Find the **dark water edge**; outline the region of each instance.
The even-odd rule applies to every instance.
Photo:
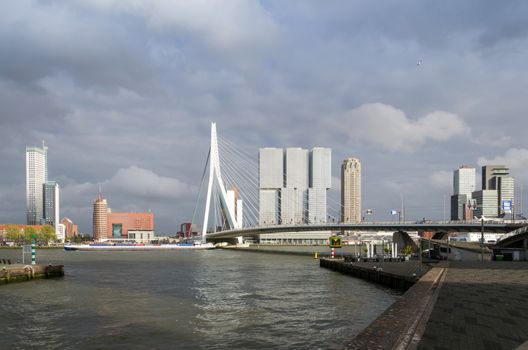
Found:
[[[47,349],[269,349],[330,349],[341,348],[380,314],[398,297],[399,293],[367,282],[324,269],[319,268],[317,260],[304,256],[252,253],[232,250],[144,252],[68,252],[50,249],[37,251],[37,262],[42,263],[64,264],[66,275],[63,279],[33,281],[0,287],[0,336],[2,349],[42,348]],[[19,251],[5,250],[0,253],[3,258],[19,259]]]

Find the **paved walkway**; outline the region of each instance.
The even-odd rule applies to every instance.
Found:
[[[445,279],[441,287],[438,298],[426,325],[418,349],[433,349],[437,350],[450,349],[514,349],[528,340],[528,262],[450,262]]]

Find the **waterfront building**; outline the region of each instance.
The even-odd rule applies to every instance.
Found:
[[[487,190],[497,190],[496,216],[501,217],[508,213],[512,213],[515,198],[514,193],[514,178],[510,175],[509,170],[505,165],[486,165],[482,167],[482,172],[483,190],[485,185]]]
[[[492,178],[496,175],[494,174],[496,170],[505,169],[505,165],[484,165],[486,166],[482,166],[482,190],[495,189],[491,182]]]
[[[280,191],[284,184],[284,171],[283,150],[280,148],[261,148],[259,151],[259,226],[279,224],[279,203]]]
[[[48,224],[54,228],[58,239],[60,235],[58,229],[60,213],[60,195],[59,197],[60,190],[59,185],[54,181],[47,181],[43,186],[43,196],[44,204],[43,206],[44,210],[43,214],[44,224]]]
[[[66,217],[62,219],[60,223],[64,225],[65,227],[65,239],[67,240],[75,237],[78,236],[78,225],[75,225],[72,220]]]
[[[341,169],[341,221],[344,223],[358,223],[362,221],[361,212],[361,164],[358,158],[348,158],[343,161]]]
[[[498,213],[497,208],[497,201],[498,195],[497,190],[482,190],[478,191],[475,191],[471,194],[475,203],[474,214],[477,218],[483,216],[487,218],[496,218]]]
[[[108,209],[107,200],[103,198],[100,193],[98,197],[95,201],[93,205],[93,239],[97,241],[103,240],[108,238],[107,215]]]
[[[129,231],[133,230],[138,231],[154,231],[154,217],[153,213],[136,213],[116,212],[107,214],[107,227],[106,231],[108,234],[108,238],[116,239],[129,238]]]
[[[59,223],[55,226],[57,226],[56,231],[56,236],[57,240],[63,243],[65,242],[66,233],[65,232],[66,229],[64,224],[60,223]]]
[[[43,223],[44,206],[44,194],[43,196],[44,185],[47,181],[48,177],[47,172],[47,148],[44,144],[42,148],[36,147],[26,147],[26,194],[27,224],[30,225],[38,225]]]
[[[310,157],[309,185],[308,194],[308,223],[325,223],[327,220],[327,192],[331,187],[331,149],[329,148],[316,147],[311,150]]]
[[[153,230],[129,230],[128,233],[128,239],[130,240],[134,240],[136,244],[137,243],[141,243],[145,244],[149,243],[155,239],[154,232]]]
[[[472,217],[472,212],[469,210],[471,207],[472,194],[475,190],[476,175],[475,168],[463,165],[453,173],[453,194],[451,197],[451,220],[470,220]]]
[[[200,225],[196,224],[188,223],[182,223],[180,226],[180,231],[177,232],[177,236],[183,238],[190,238],[196,236],[201,232],[201,228]]]
[[[259,153],[259,226],[280,224],[289,225],[318,222],[326,222],[327,214],[327,192],[331,187],[331,148],[314,147],[311,151],[296,147],[291,147],[284,150],[280,148],[260,148]]]

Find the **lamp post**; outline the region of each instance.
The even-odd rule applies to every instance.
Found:
[[[484,260],[483,258],[484,250],[484,218],[485,217],[481,216],[481,262],[485,261]]]

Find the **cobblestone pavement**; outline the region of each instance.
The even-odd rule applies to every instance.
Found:
[[[450,349],[514,349],[528,340],[528,262],[450,262],[444,282],[417,349],[433,349],[437,350]]]

